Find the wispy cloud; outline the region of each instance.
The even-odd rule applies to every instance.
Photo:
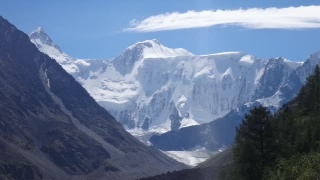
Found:
[[[130,23],[130,27],[123,30],[125,31],[146,32],[184,29],[208,27],[220,25],[228,25],[239,26],[250,29],[293,29],[316,28],[320,28],[320,6],[301,6],[299,7],[273,8],[264,8],[266,9],[258,8],[242,9],[232,10],[200,11],[189,11],[182,13],[177,12],[161,14],[149,17],[140,21],[134,19]]]

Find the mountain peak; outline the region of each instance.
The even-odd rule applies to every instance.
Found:
[[[60,47],[56,45],[42,27],[38,27],[37,29],[32,32],[29,36],[30,41],[34,44],[35,44],[38,49],[42,52],[48,55],[52,58],[54,59],[61,64],[61,63],[64,64],[73,59],[73,58],[70,57],[59,48]],[[66,71],[70,72],[69,70]]]
[[[186,50],[181,48],[173,49],[164,46],[156,39],[150,39],[152,40],[147,40],[135,43],[135,44],[129,47],[125,50],[125,52],[128,51],[135,52],[141,55],[141,57],[146,58],[163,58],[168,57],[185,56],[189,56],[193,55],[193,54]]]
[[[138,42],[128,47],[127,49],[132,50],[139,50],[137,49],[141,50],[145,48],[149,48],[162,46],[162,45],[158,40],[154,39],[150,40],[147,40]]]
[[[29,35],[31,42],[33,43],[39,48],[43,47],[45,45],[53,47],[59,50],[60,51],[61,51],[59,47],[58,46],[54,44],[52,40],[44,30],[42,27],[39,27]]]
[[[41,37],[51,40],[49,36],[47,35],[42,27],[38,27],[37,29],[32,32],[29,36],[31,38],[39,38]]]
[[[43,28],[41,27],[39,27],[33,32],[41,34],[44,33],[45,33]]]
[[[121,55],[113,59],[113,63],[116,69],[123,75],[124,75],[131,72],[135,64],[135,62],[148,58],[165,58],[169,57],[186,56],[193,56],[193,54],[186,50],[181,48],[176,49],[172,49],[164,46],[157,40],[155,39],[151,39],[153,40],[147,40],[140,42],[138,42],[124,50]]]
[[[147,47],[158,46],[162,46],[158,40],[157,39],[153,39],[151,40],[147,40],[135,43],[134,45],[130,46],[131,47],[139,46],[143,45]]]

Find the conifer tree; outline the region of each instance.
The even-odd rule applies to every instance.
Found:
[[[319,148],[320,136],[320,70],[318,65],[316,65],[313,75],[308,76],[306,83],[300,91],[297,97],[296,104],[297,104],[296,108],[298,112],[294,112],[295,115],[293,121],[296,128],[298,132],[294,143],[296,151],[300,153],[307,153],[315,150]]]
[[[234,151],[237,173],[240,179],[250,179],[254,180],[258,179],[262,179],[263,169],[276,159],[274,154],[276,146],[274,138],[272,124],[271,126],[272,114],[265,107],[259,106],[251,110],[249,114],[245,115],[241,125],[236,130],[237,132],[235,142],[236,143]]]

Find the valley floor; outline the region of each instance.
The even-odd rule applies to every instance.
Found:
[[[161,151],[170,157],[189,166],[194,167],[217,154],[225,149],[222,149],[218,151],[210,151],[205,148],[201,147],[198,147],[191,150],[171,151]],[[145,144],[149,146],[153,144],[149,141],[149,140],[151,136],[157,134],[157,132],[145,132],[141,130],[127,130],[127,131],[138,139]]]
[[[205,148],[202,148],[193,150],[185,151],[161,151],[163,152],[170,157],[176,160],[185,164],[193,167],[203,162],[213,156],[219,153],[221,151],[213,152],[205,149]]]

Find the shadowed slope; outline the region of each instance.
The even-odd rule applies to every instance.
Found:
[[[104,178],[111,179],[133,179],[163,172],[170,170],[183,168],[184,166],[172,160],[155,149],[145,146],[125,131],[122,127],[108,112],[98,105],[90,95],[75,81],[73,77],[64,71],[56,61],[41,53],[37,49],[30,41],[28,37],[0,16],[0,148],[1,152],[0,161],[0,172],[3,176],[15,179],[23,179],[31,177],[33,179],[42,178],[46,179],[50,178],[59,179],[63,178],[90,179]]]

